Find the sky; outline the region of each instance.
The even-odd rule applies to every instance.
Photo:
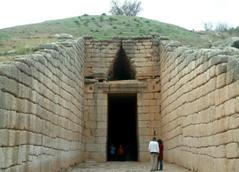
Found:
[[[139,16],[164,22],[177,25],[192,30],[203,30],[204,26],[204,23],[211,23],[214,25],[221,23],[226,24],[230,27],[234,27],[239,26],[239,14],[238,10],[239,2],[238,0],[141,0],[143,10],[142,10]],[[111,6],[111,0],[0,0],[0,28],[4,28],[19,25],[42,22],[48,20],[65,18],[83,15],[83,14],[96,15],[100,15],[104,13],[108,14]],[[121,2],[125,0],[117,0]]]

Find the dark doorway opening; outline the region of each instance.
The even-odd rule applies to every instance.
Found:
[[[108,97],[108,127],[107,150],[107,160],[110,161],[137,161],[138,159],[138,152],[137,129],[137,94],[109,94]],[[117,151],[120,146],[121,145],[122,145],[124,152],[123,156],[121,156],[117,155]],[[116,149],[116,155],[111,155],[111,150],[113,144]]]

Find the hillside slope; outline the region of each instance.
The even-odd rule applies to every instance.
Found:
[[[57,39],[53,36],[58,33],[67,33],[73,35],[75,38],[83,36],[92,36],[97,39],[108,39],[117,36],[121,37],[125,36],[129,37],[136,36],[143,36],[156,35],[165,36],[171,39],[180,41],[184,44],[188,44],[193,46],[202,47],[208,47],[208,42],[209,38],[204,34],[200,34],[196,32],[187,30],[183,28],[173,25],[164,23],[157,21],[139,17],[117,16],[108,16],[103,14],[99,16],[94,16],[86,15],[64,19],[48,21],[40,23],[35,24],[12,27],[13,28],[0,29],[0,55],[24,54],[31,52],[33,48],[39,44],[48,42],[52,42]],[[212,35],[209,39],[213,39]]]

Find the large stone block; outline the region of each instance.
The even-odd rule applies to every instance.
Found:
[[[228,171],[233,172],[237,172],[239,168],[239,166],[238,159],[227,159],[227,166],[226,171],[227,171],[230,172]]]
[[[239,111],[239,96],[235,98],[235,110],[238,114]]]
[[[16,80],[10,79],[5,76],[0,76],[0,89],[5,92],[8,92],[15,96],[17,96],[18,90],[18,82]]]
[[[96,143],[102,144],[106,144],[107,142],[107,138],[105,137],[96,137]]]
[[[235,99],[233,99],[235,98],[231,99],[225,102],[225,113],[226,117],[228,115],[230,115],[235,113],[235,108],[236,110],[235,105]]]
[[[239,128],[239,114],[235,114],[229,117],[229,128],[232,129]]]
[[[150,154],[147,152],[140,152],[139,155],[139,161],[145,162],[150,161]]]
[[[92,152],[91,154],[91,158],[89,159],[93,160],[92,159],[97,161],[98,162],[105,162],[106,160],[106,154],[101,152]]]
[[[107,123],[105,122],[97,122],[96,126],[98,130],[99,129],[101,128],[106,129],[107,127]]]
[[[239,156],[239,144],[237,143],[230,143],[226,145],[226,154],[227,158],[238,158]]]
[[[9,131],[6,129],[0,129],[0,139],[1,137],[0,142],[0,147],[7,146],[9,145]]]
[[[5,162],[6,154],[5,151],[6,153],[6,148],[4,147],[0,147],[0,168],[4,168],[5,166]]]
[[[225,117],[225,104],[221,104],[217,106],[216,107],[216,111],[214,115],[215,119],[222,118],[224,115]]]
[[[96,131],[96,135],[94,136],[104,137],[102,136],[106,137],[107,135],[107,130],[104,128],[100,128],[102,129],[97,129]]]
[[[14,111],[16,111],[17,103],[17,98],[11,94],[10,94],[6,92],[2,92],[0,89],[0,98],[1,96],[0,103],[0,108],[3,109]]]
[[[106,147],[105,144],[94,143],[92,144],[86,144],[86,150],[90,152],[105,152],[106,151]]]
[[[236,68],[229,70],[228,70],[226,74],[227,84],[230,84],[231,83],[239,80],[239,66],[236,67]]]
[[[226,84],[226,75],[227,74],[223,73],[219,75],[218,74],[216,81],[216,86],[217,88],[221,88],[225,86]]]
[[[233,98],[237,96],[239,96],[239,80],[235,82],[234,82],[228,86],[228,94],[229,98]]]
[[[3,165],[4,168],[9,167],[17,164],[18,152],[18,147],[5,147],[4,152],[5,150],[4,160],[5,158]]]
[[[221,145],[217,147],[216,146],[213,152],[214,157],[219,158],[225,158],[226,156],[226,146],[225,145]]]
[[[213,158],[214,164],[214,168],[213,169],[217,172],[226,172],[227,170],[227,160],[224,158],[215,158],[214,160]]]
[[[215,55],[217,56],[213,56],[209,61],[210,65],[209,63],[210,66],[219,64],[223,63],[227,63],[228,59],[228,57],[224,55]],[[220,53],[222,52],[218,52],[218,54]]]
[[[216,75],[219,75],[223,73],[226,73],[227,69],[227,63],[222,63],[216,66]]]
[[[219,100],[216,99],[216,103],[218,100],[219,105],[220,104],[228,100],[229,98],[229,88],[230,87],[226,86],[220,89],[216,90],[216,94],[219,94]]]
[[[0,108],[0,128],[3,128],[1,129],[6,128],[7,128],[9,123],[9,114],[11,114],[11,112]]]

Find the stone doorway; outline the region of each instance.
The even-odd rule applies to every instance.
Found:
[[[137,122],[137,94],[133,93],[123,93],[125,94],[117,93],[111,93],[113,94],[108,94],[108,128],[107,135],[108,133],[107,142],[107,159],[108,161],[115,160],[119,160],[117,157],[112,159],[112,158],[109,154],[109,149],[112,144],[117,148],[121,145],[122,145],[125,151],[125,155],[122,160],[129,161],[137,161],[138,159],[138,145]]]

